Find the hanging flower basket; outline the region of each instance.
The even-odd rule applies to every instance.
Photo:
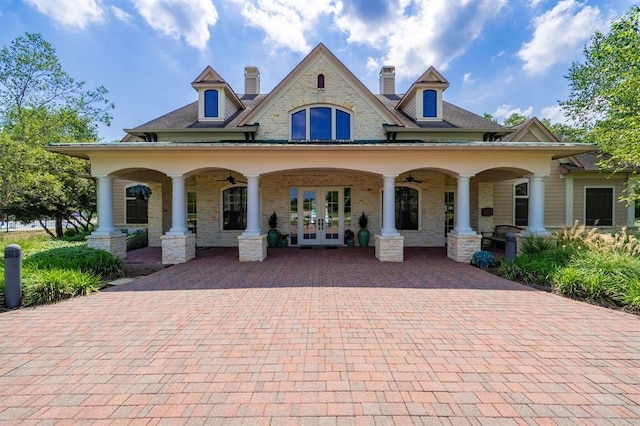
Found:
[[[128,190],[132,195],[139,199],[140,199],[148,200],[152,193],[151,189],[147,186],[142,184],[138,184],[128,188]]]

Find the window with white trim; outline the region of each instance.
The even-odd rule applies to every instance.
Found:
[[[514,206],[513,210],[514,214],[514,226],[528,226],[529,198],[529,184],[528,180],[515,182],[514,185]]]
[[[590,226],[613,226],[614,206],[614,187],[585,187],[585,225]]]
[[[423,118],[434,118],[438,116],[437,111],[437,91],[430,89],[423,91],[422,96],[423,94]]]
[[[218,90],[210,89],[212,90],[205,90],[204,95],[204,117],[209,118],[219,118],[219,95]]]
[[[314,107],[305,108],[292,112],[291,116],[290,135],[290,140],[305,140],[314,141],[319,140],[323,141],[328,140],[351,140],[351,113],[347,111],[331,106],[318,106]]]

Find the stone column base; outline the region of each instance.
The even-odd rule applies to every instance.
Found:
[[[122,259],[125,259],[127,255],[127,251],[126,234],[117,231],[112,234],[96,234],[95,232],[86,237],[88,247],[106,251]]]
[[[244,262],[260,262],[267,258],[267,235],[265,234],[258,236],[244,236],[242,235],[238,236],[239,257],[239,261]]]
[[[375,240],[375,255],[378,260],[382,262],[403,262],[404,236],[382,236],[377,234],[374,236]]]
[[[447,253],[447,257],[457,262],[470,263],[474,253],[481,250],[481,244],[482,236],[479,234],[457,234],[449,233],[448,236]]]
[[[162,264],[169,265],[183,263],[195,258],[195,240],[196,238],[194,234],[189,233],[184,235],[165,235],[161,236],[162,257]]]

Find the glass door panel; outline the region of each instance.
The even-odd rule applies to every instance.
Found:
[[[339,190],[325,190],[325,209],[324,232],[325,240],[338,243],[340,235],[340,207]]]
[[[317,196],[315,190],[304,190],[302,193],[302,197],[301,201],[303,205],[301,211],[303,216],[302,223],[303,228],[301,234],[303,243],[312,243],[317,242],[318,238],[317,229],[318,228],[317,223],[318,219],[317,212]]]
[[[296,216],[298,220],[291,220],[291,227],[297,226],[297,245],[343,245],[342,235],[343,231],[342,214],[344,208],[343,193],[342,189],[312,188],[292,188],[290,192],[292,206],[291,211],[292,217]],[[297,208],[293,207],[293,202],[297,202]]]

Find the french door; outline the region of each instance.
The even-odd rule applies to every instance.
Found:
[[[297,223],[298,245],[343,245],[343,231],[344,197],[342,188],[298,188],[297,207],[298,217]]]

